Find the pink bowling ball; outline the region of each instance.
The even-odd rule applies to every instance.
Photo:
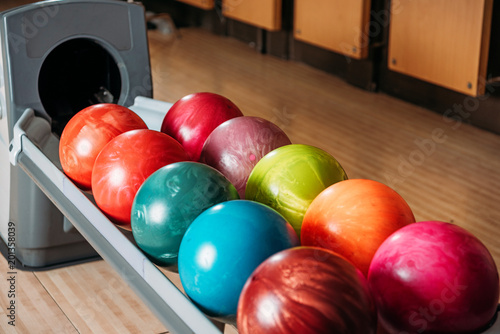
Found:
[[[245,190],[247,181],[250,174],[257,162],[268,153],[277,148],[291,143],[286,134],[277,126],[271,122],[258,117],[246,116],[231,119],[223,123],[211,132],[203,147],[201,154],[200,161],[209,165],[220,171],[236,188],[241,198],[245,198]]]
[[[487,327],[496,313],[499,297],[499,275],[494,261],[488,250],[479,239],[461,227],[448,223],[433,221],[426,221],[405,226],[391,235],[378,249],[371,263],[368,275],[368,280],[378,309],[380,323],[389,334],[430,333],[469,333],[479,331]]]

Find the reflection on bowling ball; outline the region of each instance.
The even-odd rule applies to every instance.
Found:
[[[256,164],[268,153],[277,148],[291,143],[286,134],[278,127],[272,123],[259,117],[244,116],[231,119],[218,126],[210,135],[207,139],[202,150],[200,161],[214,167],[227,177],[236,188],[241,198],[244,198],[246,185],[249,175]]]
[[[65,127],[61,135],[59,146],[59,153],[61,165],[64,172],[75,184],[83,190],[87,191],[91,190],[91,178],[93,166],[98,155],[105,145],[112,139],[120,134],[131,130],[140,129],[147,129],[147,125],[139,116],[129,109],[119,105],[107,103],[103,103],[90,106],[80,111],[72,117]]]
[[[177,271],[177,260],[180,243],[183,236],[188,227],[197,216],[210,207],[219,203],[239,198],[235,187],[217,170],[204,164],[193,162],[179,162],[162,167],[147,178],[136,194],[132,207],[131,224],[133,235],[137,244],[155,264],[166,267],[172,271]]]
[[[375,333],[376,325],[376,312],[366,280],[360,271],[344,258],[331,251],[312,247],[298,247],[282,251],[270,257],[257,268],[247,281],[242,291],[237,310],[237,325],[240,334],[286,334],[290,333],[341,334],[366,334]]]
[[[381,324],[389,334],[402,333],[478,333],[485,329],[496,314],[499,296],[499,276],[494,260],[487,249],[478,238],[459,226],[439,221],[416,222],[402,228],[390,236],[378,249],[371,264],[368,276],[368,281],[378,310]]]
[[[168,135],[154,130],[145,129],[141,130],[134,130],[121,134],[110,141],[103,149],[96,159],[92,174],[92,187],[95,201],[97,205],[110,220],[122,228],[130,230],[131,211],[134,198],[139,188],[150,175],[160,168],[171,163],[189,160],[188,155],[180,144]]]
[[[312,200],[327,187],[337,182],[347,179],[347,175],[342,167],[333,156],[319,148],[307,145],[297,144],[292,144],[275,149],[260,160],[254,168],[249,177],[246,189],[245,198],[263,203],[273,208],[284,216],[293,227],[299,237],[304,215]]]
[[[255,268],[266,259],[275,253],[298,245],[298,239],[292,228],[281,215],[274,210],[260,203],[244,200],[233,200],[216,205],[200,214],[190,225],[181,242],[178,260],[178,269],[182,285],[188,296],[208,315],[230,323],[235,322],[238,299],[244,284]]]
[[[224,122],[235,117],[244,116],[235,104],[225,97],[217,94],[206,92],[201,92],[188,95],[175,102],[164,117],[161,127],[161,131],[171,136],[182,144],[192,161],[199,161],[202,148],[206,140],[212,131],[218,126]]]
[[[380,182],[364,179],[350,179],[332,185],[323,191],[313,200],[304,217],[301,234],[301,241],[303,246],[314,246],[326,248],[336,252],[347,258],[366,276],[372,259],[377,249],[387,237],[398,229],[402,227],[415,222],[413,213],[406,201],[393,189]]]

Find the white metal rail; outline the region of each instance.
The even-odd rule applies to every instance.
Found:
[[[14,138],[10,146],[10,153],[11,163],[20,166],[95,249],[119,274],[153,312],[169,331],[182,334],[189,333],[220,334],[225,325],[209,319],[122,233],[70,179],[62,172],[54,164],[30,139],[30,130],[35,128],[37,132],[45,128],[50,132],[50,125],[46,120],[35,116],[33,109],[27,109],[14,127]],[[171,105],[145,98],[141,98],[139,105],[130,107],[146,118],[146,123],[154,123],[158,115],[158,110]]]

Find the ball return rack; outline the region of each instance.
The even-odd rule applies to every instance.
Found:
[[[127,106],[142,118],[150,129],[159,130],[164,116],[172,104],[152,99],[152,85],[144,8],[140,3],[115,0],[48,0],[19,7],[0,13],[0,190],[0,241],[7,245],[9,226],[16,225],[16,243],[7,251],[16,255],[16,261],[26,268],[36,270],[75,263],[100,257],[110,264],[171,333],[189,333],[220,334],[226,324],[210,318],[200,311],[178,287],[136,247],[130,234],[115,226],[97,207],[91,195],[81,191],[62,171],[58,156],[59,137],[66,122],[78,111],[91,104],[106,102]]]
[[[209,319],[123,234],[97,207],[91,197],[80,190],[50,159],[44,150],[50,153],[51,145],[57,142],[50,129],[50,125],[45,119],[35,116],[33,109],[26,109],[14,128],[14,139],[10,146],[10,160],[12,165],[20,168],[27,174],[98,253],[103,259],[111,265],[165,326],[173,333],[193,333],[220,334],[224,325]],[[169,104],[137,97],[137,104],[130,107],[146,120],[152,111],[144,106],[152,104],[163,106],[163,112]],[[161,115],[160,110],[155,115]]]

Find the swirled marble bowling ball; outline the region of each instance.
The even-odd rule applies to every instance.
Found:
[[[245,197],[246,184],[249,176],[254,167],[266,154],[279,147],[291,144],[290,140],[284,132],[277,126],[271,122],[258,117],[246,116],[231,119],[218,126],[208,137],[203,147],[201,154],[200,161],[214,167],[227,177],[236,188],[241,198]]]
[[[240,198],[234,186],[217,170],[204,164],[186,161],[170,164],[161,168],[149,176],[139,189],[135,197],[132,208],[131,221],[132,233],[137,244],[154,263],[173,271],[177,271],[177,260],[180,243],[185,232],[194,219],[205,210],[219,203]]]
[[[203,312],[224,322],[235,323],[239,295],[246,281],[256,267],[271,255],[282,250],[299,245],[298,239],[292,228],[281,215],[274,210],[260,203],[246,200],[233,200],[216,205],[203,212],[194,220],[185,233],[180,245],[178,261],[178,269],[182,285],[186,293]]]
[[[304,217],[301,234],[301,241],[303,246],[314,246],[326,248],[341,254],[349,260],[366,275],[375,252],[388,236],[400,228],[415,222],[413,212],[407,203],[396,191],[382,183],[376,181],[364,179],[350,179],[335,184],[325,189],[313,200]]]
[[[171,136],[182,144],[192,161],[199,161],[202,148],[206,140],[212,131],[219,125],[228,120],[236,117],[243,116],[239,108],[231,101],[225,97],[217,94],[206,92],[201,92],[188,95],[175,102],[164,117],[161,127],[161,131]]]
[[[371,264],[368,276],[368,281],[378,309],[380,322],[388,333],[425,333],[456,334],[481,332],[495,316],[499,298],[499,275],[494,261],[488,250],[478,238],[459,226],[439,221],[427,221],[408,225],[395,232],[378,249]]]
[[[105,145],[112,139],[120,134],[131,130],[140,129],[147,129],[145,122],[136,114],[128,108],[115,104],[107,103],[103,103],[90,106],[76,113],[65,126],[61,135],[59,146],[59,153],[61,165],[64,172],[75,184],[83,190],[87,191],[91,190],[91,178],[93,166],[98,155]]]
[[[347,179],[347,175],[342,167],[334,157],[322,149],[313,146],[300,144],[292,144],[275,149],[262,158],[256,165],[249,176],[246,188],[245,198],[266,204],[282,214],[293,227],[299,237],[305,212],[315,197],[327,187],[337,182]]]
[[[257,268],[246,282],[240,297],[237,314],[237,324],[240,334],[285,334],[292,333],[329,334],[333,333],[344,334],[375,334],[377,316],[373,302],[366,280],[359,270],[344,258],[333,252],[323,249],[311,247],[297,247],[282,251],[270,257]]]
[[[111,221],[122,228],[130,230],[131,211],[134,198],[139,188],[150,175],[160,168],[172,163],[189,160],[189,157],[181,145],[171,137],[161,132],[147,129],[129,131],[114,138],[102,149],[95,162],[92,174],[92,186],[94,198],[97,205]]]

